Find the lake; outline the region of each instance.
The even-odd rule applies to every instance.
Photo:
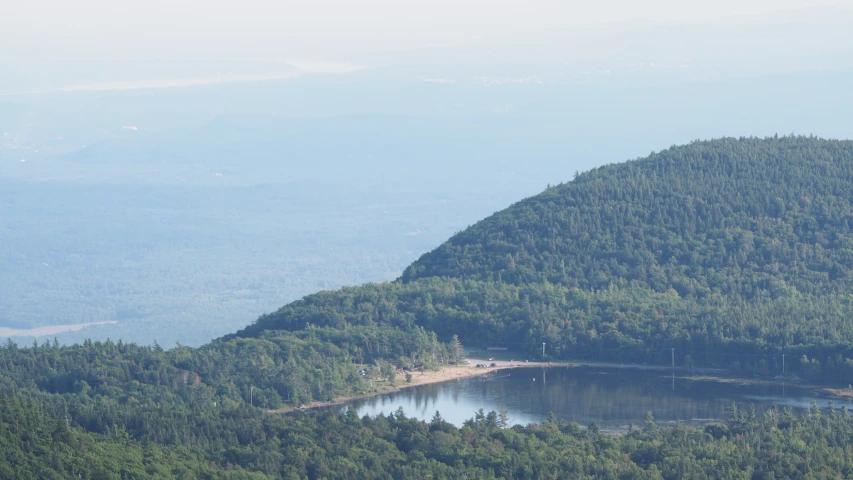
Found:
[[[353,401],[342,409],[355,408],[359,415],[389,414],[402,407],[406,415],[429,421],[437,410],[445,420],[459,426],[481,408],[487,412],[507,409],[511,424],[539,423],[551,412],[563,419],[586,425],[594,422],[604,431],[622,431],[630,425],[642,426],[647,412],[652,411],[658,424],[674,423],[703,424],[724,420],[734,401],[742,408],[755,404],[759,415],[774,405],[801,410],[809,408],[814,400],[824,409],[832,399],[837,409],[844,405],[853,410],[853,403],[792,385],[737,384],[695,380],[673,377],[671,373],[625,368],[583,367],[553,367],[549,368],[522,368],[499,370],[489,379],[474,377],[408,388],[394,393]]]

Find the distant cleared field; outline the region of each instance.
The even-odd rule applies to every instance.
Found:
[[[87,327],[99,325],[108,325],[117,324],[117,321],[102,321],[100,322],[95,322],[61,325],[46,326],[28,329],[20,329],[0,327],[0,337],[15,337],[28,336],[36,337],[59,334],[64,332],[77,331]]]

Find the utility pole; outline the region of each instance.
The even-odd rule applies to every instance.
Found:
[[[545,347],[546,343],[544,341],[542,344],[542,357],[544,361],[545,351]]]
[[[253,406],[253,392],[254,386],[250,386],[250,405]]]
[[[675,387],[674,378],[674,348],[671,348],[672,369],[672,391],[674,391],[674,385]]]
[[[783,372],[783,378],[785,375],[785,355],[783,352],[782,356]]]

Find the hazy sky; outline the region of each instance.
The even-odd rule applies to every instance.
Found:
[[[411,28],[501,26],[519,27],[580,25],[638,20],[665,21],[693,21],[739,15],[822,6],[851,7],[851,0],[717,0],[713,1],[655,0],[599,0],[594,2],[573,0],[336,0],[287,1],[265,0],[213,0],[197,1],[175,0],[118,1],[110,0],[80,0],[73,2],[57,0],[30,0],[26,2],[3,2],[5,6],[0,7],[0,27],[5,31],[60,33],[90,33],[94,30],[111,37],[120,37],[131,33],[156,34],[152,29],[170,31],[181,29],[214,28],[220,29],[288,28],[329,30],[338,29]]]
[[[251,59],[293,59],[350,62],[358,53],[483,41],[483,37],[521,38],[528,32],[543,28],[600,31],[632,25],[677,24],[708,25],[733,21],[766,22],[768,13],[781,14],[780,21],[797,20],[797,10],[819,7],[832,7],[853,11],[853,0],[720,0],[699,2],[679,0],[600,0],[596,2],[571,0],[317,0],[305,1],[247,0],[153,0],[131,1],[99,0],[32,0],[0,2],[0,61],[4,66],[4,78],[0,80],[0,91],[53,89],[138,80],[179,85],[196,76],[224,74],[233,67],[222,62]],[[270,63],[250,66],[240,64],[240,78],[268,78],[285,77],[293,73],[289,66]],[[814,23],[833,22],[835,16],[827,12]]]

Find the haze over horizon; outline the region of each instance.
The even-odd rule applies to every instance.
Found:
[[[196,345],[239,328],[264,313],[317,290],[396,278],[407,265],[454,233],[515,202],[597,166],[626,160],[698,139],[797,133],[840,139],[853,137],[853,7],[848,0],[725,1],[699,5],[663,0],[638,4],[622,0],[605,2],[510,1],[350,2],[149,2],[120,5],[101,0],[72,3],[44,1],[0,5],[0,42],[13,47],[0,50],[0,243],[10,246],[0,256],[0,328],[19,330],[111,321],[59,336],[61,341],[78,341],[87,337]]]
[[[458,67],[465,76],[489,75],[496,71],[477,72],[476,65],[496,67],[504,74],[540,75],[559,66],[570,74],[601,70],[618,71],[633,63],[659,67],[674,64],[701,69],[705,75],[741,76],[784,71],[836,70],[850,68],[853,7],[848,0],[726,1],[700,4],[661,0],[639,3],[620,0],[604,2],[560,2],[553,0],[524,2],[469,0],[461,2],[396,2],[380,0],[355,3],[340,1],[310,2],[281,2],[254,0],[237,5],[230,2],[163,1],[123,4],[99,0],[69,3],[43,0],[0,7],[0,41],[15,48],[0,50],[0,62],[8,66],[0,84],[0,93],[11,94],[63,91],[157,88],[282,79],[304,72],[348,72],[363,68],[401,67],[429,77],[430,71]]]

